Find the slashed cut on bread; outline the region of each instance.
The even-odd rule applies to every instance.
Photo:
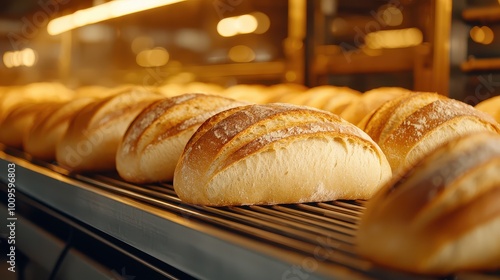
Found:
[[[489,132],[480,132],[459,137],[439,147],[399,176],[396,176],[369,201],[361,218],[357,236],[358,251],[364,256],[381,265],[412,272],[439,275],[447,275],[460,271],[500,269],[500,177],[498,173],[500,169],[500,135]]]
[[[115,169],[115,161],[117,148],[126,130],[135,117],[147,106],[153,102],[164,97],[152,91],[139,87],[128,87],[115,94],[98,101],[90,103],[79,111],[70,122],[65,134],[56,146],[56,159],[59,164],[75,171],[102,171]]]
[[[387,102],[369,115],[359,123],[359,127],[365,131],[379,145],[386,155],[394,174],[399,170],[404,170],[407,166],[412,164],[438,146],[459,136],[473,132],[486,131],[500,132],[500,126],[492,117],[462,102],[433,93],[415,92]]]
[[[188,143],[177,165],[174,176],[174,188],[181,199],[189,203],[218,206],[231,205],[267,204],[314,202],[341,199],[369,199],[379,187],[391,177],[390,167],[382,151],[363,131],[333,114],[312,108],[287,104],[246,105],[224,111],[208,119],[196,132]]]
[[[45,113],[36,117],[33,124],[25,136],[23,142],[24,150],[28,153],[37,158],[47,160],[54,160],[56,156],[56,146],[65,133],[70,122],[74,115],[85,106],[97,99],[91,98],[75,98],[75,99],[61,104],[55,108],[48,108],[44,109]]]
[[[129,182],[142,183],[172,180],[176,164],[186,144],[195,131],[206,119],[219,112],[230,108],[248,104],[220,96],[204,94],[183,94],[175,97],[163,99],[155,102],[142,111],[130,125],[119,146],[116,157],[116,168],[121,177]]]

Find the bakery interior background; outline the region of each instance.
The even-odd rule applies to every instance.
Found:
[[[359,1],[337,0],[279,0],[275,1],[223,0],[189,0],[76,28],[60,34],[50,35],[46,28],[50,20],[108,2],[100,0],[4,0],[0,2],[0,86],[22,85],[34,82],[57,81],[73,88],[88,85],[112,86],[125,83],[155,85],[196,81],[215,83],[225,86],[243,83],[272,84],[286,82],[293,82],[314,86],[324,84],[347,86],[362,91],[381,86],[399,86],[416,90],[435,91],[472,104],[500,93],[500,28],[500,3],[496,0],[395,0]],[[76,22],[85,23],[89,20],[80,16]]]

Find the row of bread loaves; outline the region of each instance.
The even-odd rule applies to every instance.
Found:
[[[253,105],[218,95],[204,94],[181,94],[169,98],[150,89],[126,86],[97,98],[93,88],[84,90],[89,92],[72,100],[52,104],[38,103],[34,105],[44,107],[36,110],[24,105],[24,110],[31,112],[32,124],[22,143],[25,151],[39,158],[50,160],[55,158],[58,164],[76,172],[103,171],[116,169],[121,177],[130,182],[141,183],[173,180],[176,190],[184,201],[201,204],[219,205],[291,203],[340,199],[368,199],[391,175],[389,165],[382,151],[365,133],[355,126],[326,111],[289,104]],[[188,185],[181,178],[206,178],[206,184]],[[223,164],[220,171],[195,168],[194,163],[210,164],[214,169],[218,164]],[[190,148],[203,147],[202,152],[186,152],[188,140]],[[209,193],[217,192],[219,196],[207,196],[206,185],[211,185]],[[199,192],[202,198],[184,193]],[[216,138],[205,140],[213,132]],[[202,172],[218,172],[207,174],[197,177]],[[276,182],[271,189],[270,182]],[[183,163],[178,164],[180,156]],[[211,147],[206,144],[220,145]],[[213,129],[207,125],[215,125]]]

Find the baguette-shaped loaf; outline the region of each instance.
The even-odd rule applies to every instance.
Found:
[[[56,157],[56,146],[66,131],[70,121],[78,111],[95,100],[94,98],[77,98],[75,99],[61,104],[54,108],[47,108],[48,111],[36,118],[33,124],[24,138],[23,143],[24,151],[37,158],[45,160],[54,160]]]
[[[327,201],[339,199],[368,199],[391,177],[390,168],[382,151],[363,131],[333,114],[308,107],[285,104],[268,104],[238,107],[224,111],[207,120],[196,132],[187,144],[176,168],[174,176],[174,188],[181,199],[189,203],[218,206],[233,205],[298,203],[307,202]]]
[[[347,87],[341,87],[328,85],[324,85],[309,89],[303,93],[299,94],[288,100],[288,103],[313,107],[334,113],[335,114],[340,114],[349,105],[354,102],[357,102],[361,97],[361,93]]]
[[[179,158],[187,142],[196,130],[205,120],[221,111],[238,106],[247,105],[245,103],[219,96],[203,94],[186,94],[157,101],[141,112],[129,127],[119,146],[116,157],[116,168],[121,177],[128,181],[138,183],[165,181],[171,181]]]
[[[474,107],[479,110],[487,113],[494,117],[496,121],[500,123],[500,96],[496,96],[485,100],[479,103]]]
[[[489,131],[500,132],[500,126],[488,115],[473,108],[465,103],[432,93],[416,92],[388,101],[358,124],[380,147],[385,152],[394,174],[412,164],[438,146],[458,136],[478,131]]]
[[[22,86],[15,86],[7,87],[4,92],[0,97],[0,123],[11,110],[23,104],[49,102],[62,102],[71,100],[75,94],[71,90],[58,83],[34,83]]]
[[[252,85],[248,84],[239,84],[228,88],[220,93],[228,98],[259,104],[266,103],[269,98],[267,91],[267,87],[263,85],[256,84]]]
[[[420,273],[444,275],[464,270],[488,270],[500,268],[500,177],[498,173],[500,169],[500,136],[493,133],[481,132],[460,137],[441,146],[420,161],[400,177],[396,176],[369,201],[361,218],[357,236],[358,252],[377,263],[394,268]]]
[[[382,87],[374,89],[364,92],[361,98],[350,104],[343,110],[340,116],[346,120],[356,125],[367,115],[379,107],[386,102],[393,99],[409,93],[410,91],[406,89],[397,87]]]
[[[56,146],[56,159],[59,164],[75,171],[94,171],[115,170],[115,161],[117,148],[126,130],[135,117],[147,106],[153,102],[165,97],[145,89],[137,87],[138,88],[126,88],[121,92],[89,104],[81,109],[73,118],[70,122],[64,135]]]
[[[23,141],[37,118],[43,118],[57,108],[61,104],[57,102],[30,102],[18,104],[13,108],[10,111],[0,123],[0,142],[12,147],[21,149],[23,146]]]

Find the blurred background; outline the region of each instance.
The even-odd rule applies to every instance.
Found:
[[[133,1],[121,8],[113,8],[113,2],[128,1],[79,0],[3,0],[0,4],[0,86],[19,85],[43,81],[60,82],[71,88],[89,85],[113,86],[126,83],[156,86],[168,83],[182,83],[196,81],[219,84],[225,87],[237,84],[256,84],[299,83],[310,87],[325,84],[347,86],[362,91],[382,86],[398,86],[416,90],[434,91],[474,104],[485,98],[499,94],[500,44],[499,35],[500,5],[497,0],[378,0],[372,1],[326,0],[199,0],[173,1],[169,0]],[[148,3],[158,7],[147,7]]]

